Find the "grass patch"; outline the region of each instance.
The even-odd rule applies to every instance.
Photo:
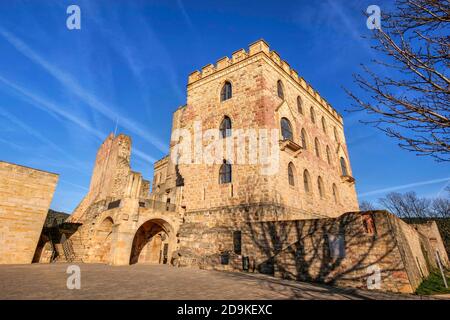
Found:
[[[450,294],[450,288],[445,288],[444,282],[441,275],[440,271],[433,271],[428,278],[423,281],[416,291],[416,294],[422,295],[443,294]],[[450,275],[449,271],[445,272],[448,286],[450,286]]]

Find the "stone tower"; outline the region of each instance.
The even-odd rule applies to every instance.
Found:
[[[359,210],[345,138],[342,117],[302,78],[262,39],[250,45],[248,52],[242,49],[233,53],[231,58],[225,57],[189,75],[187,89],[187,104],[174,112],[172,128],[171,155],[156,163],[153,194],[161,199],[176,190],[178,205],[183,211],[185,223],[180,230],[181,244],[191,248],[205,240],[196,236],[199,230],[216,230],[212,234],[219,239],[221,229],[228,237],[231,233],[225,228],[238,229],[241,222],[251,220],[286,220],[336,217],[346,212]],[[226,241],[208,239],[205,246],[217,253],[216,246],[223,245]],[[267,149],[268,158],[262,159],[261,141],[269,141]],[[176,174],[182,178],[182,185],[176,186]],[[224,155],[208,162],[208,155]],[[212,147],[211,141],[224,143],[218,147]],[[220,180],[224,172],[228,175],[224,181]],[[224,134],[224,120],[229,131]],[[252,148],[250,139],[257,142]],[[227,152],[227,142],[232,146]],[[186,149],[191,152],[186,158]]]
[[[231,136],[224,139],[234,141],[234,162],[231,166],[232,178],[230,183],[219,183],[219,172],[222,163],[209,164],[204,161],[196,161],[192,155],[192,163],[179,163],[179,171],[184,180],[182,205],[186,208],[186,212],[256,203],[271,203],[291,208],[295,211],[295,218],[310,217],[335,217],[345,212],[358,210],[358,203],[344,133],[342,117],[275,52],[270,50],[264,39],[250,45],[248,52],[243,49],[234,52],[231,59],[225,57],[217,61],[215,66],[211,64],[204,67],[201,72],[195,71],[189,77],[187,89],[187,104],[174,113],[173,130],[181,129],[190,131],[192,137],[191,150],[195,153],[195,130],[200,128],[203,133],[210,129],[219,129],[225,117],[231,120]],[[250,129],[256,131],[257,139],[261,139],[259,129],[278,130],[280,136],[276,139],[278,155],[271,158],[272,174],[262,174],[262,167],[267,166],[258,159],[252,163],[248,158]],[[238,163],[236,149],[244,140],[246,161]],[[284,138],[281,126],[287,119],[292,136]],[[224,100],[221,94],[225,84],[231,85],[231,97]],[[204,136],[201,144],[205,150],[208,144]],[[224,153],[223,160],[230,161]],[[177,141],[172,141],[172,150]],[[171,158],[176,158],[172,151]]]

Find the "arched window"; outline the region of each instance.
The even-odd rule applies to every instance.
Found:
[[[220,132],[220,136],[221,138],[225,138],[231,136],[231,131],[232,127],[231,120],[228,116],[225,116],[220,125],[220,129],[219,127]]]
[[[301,140],[303,149],[305,149],[306,150],[308,146],[307,145],[307,139],[306,132],[303,128],[301,131]]]
[[[297,104],[298,112],[301,114],[303,114],[303,103],[301,98],[300,97],[299,95],[297,98]]]
[[[326,127],[326,122],[324,117],[322,115],[321,121],[323,132],[325,133],[327,132]]]
[[[310,179],[308,171],[305,168],[303,175],[304,188],[305,192],[309,193],[310,191]]]
[[[334,202],[337,204],[339,201],[338,191],[337,188],[336,184],[333,183],[332,188]]]
[[[224,159],[223,163],[220,168],[219,173],[219,184],[222,184],[231,183],[232,179],[232,169],[231,164],[230,164],[225,160]]]
[[[336,127],[333,127],[334,134],[334,138],[337,143],[338,141],[338,136]]]
[[[310,110],[310,115],[312,123],[315,123],[315,115],[313,107],[311,107]]]
[[[329,146],[327,144],[326,148],[326,152],[327,160],[328,164],[331,164],[331,155]]]
[[[314,141],[315,152],[316,156],[320,158],[320,150],[319,141],[316,137]]]
[[[283,85],[281,81],[282,80],[278,80],[277,85],[277,92],[278,96],[282,99],[284,99],[284,92]]]
[[[291,161],[288,166],[288,177],[289,185],[294,186],[295,186],[295,178],[294,174],[295,170],[294,166]]]
[[[348,176],[348,174],[347,165],[345,160],[342,156],[340,159],[340,161],[341,169],[343,177],[344,176]]]
[[[281,126],[282,136],[284,140],[289,139],[289,140],[293,140],[292,128],[290,122],[287,118],[282,118],[281,121]]]
[[[324,190],[323,181],[321,177],[319,176],[317,181],[318,185],[318,189],[319,195],[322,199],[324,196]]]
[[[223,86],[221,92],[221,101],[224,101],[230,99],[232,96],[232,86],[230,82],[226,81]]]

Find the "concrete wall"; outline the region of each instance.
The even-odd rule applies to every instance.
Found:
[[[0,162],[0,264],[22,264],[31,263],[34,255],[56,186],[59,175],[4,162]]]

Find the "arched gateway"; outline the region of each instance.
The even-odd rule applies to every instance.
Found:
[[[166,264],[170,262],[170,258],[169,254],[172,250],[171,246],[174,244],[171,238],[173,237],[173,230],[169,223],[161,219],[152,219],[143,223],[137,230],[133,240],[130,258],[130,264],[142,263],[155,264]]]

